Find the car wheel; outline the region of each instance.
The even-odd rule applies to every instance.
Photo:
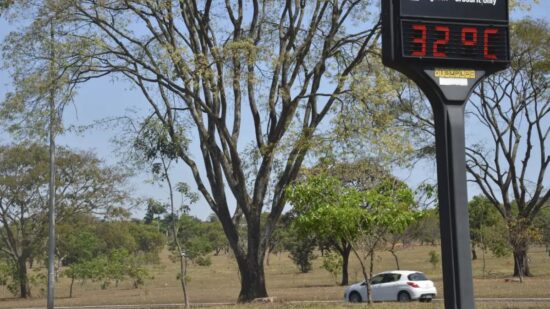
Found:
[[[426,298],[424,301],[428,303],[432,302],[432,298]]]
[[[400,302],[408,302],[412,299],[411,298],[408,292],[403,291],[399,293],[397,299]]]
[[[358,303],[362,302],[362,299],[359,293],[355,292],[352,292],[349,296],[349,301],[352,303]]]

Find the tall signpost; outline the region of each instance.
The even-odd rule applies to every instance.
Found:
[[[432,105],[435,125],[439,205],[445,309],[475,309],[474,301],[469,236],[469,222],[467,206],[464,121],[464,106],[472,90],[484,77],[506,68],[510,63],[509,45],[508,0],[382,0],[382,29],[383,63],[387,66],[402,72],[414,81],[423,91]]]

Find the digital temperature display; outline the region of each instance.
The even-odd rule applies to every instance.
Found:
[[[401,20],[402,56],[406,58],[429,59],[466,60],[496,62],[509,61],[508,48],[508,28],[504,26],[482,24],[464,23],[433,22],[406,20]]]
[[[382,58],[384,65],[400,71],[409,73],[438,68],[470,69],[481,70],[488,74],[502,70],[509,66],[511,58],[510,54],[508,0],[381,0],[382,38]]]

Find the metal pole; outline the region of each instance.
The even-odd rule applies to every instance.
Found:
[[[441,238],[445,309],[475,309],[474,301],[470,246],[469,223],[467,204],[464,121],[464,104],[451,104],[451,102],[432,102],[435,123],[437,164],[440,226]]]
[[[50,33],[50,54],[51,58],[50,69],[50,87],[49,110],[50,114],[49,133],[49,188],[48,211],[49,234],[48,243],[48,277],[47,300],[47,309],[54,309],[55,266],[55,219],[56,217],[55,208],[55,142],[56,124],[57,120],[55,106],[55,84],[54,80],[55,76],[54,72],[55,66],[54,27],[53,22],[51,22]]]

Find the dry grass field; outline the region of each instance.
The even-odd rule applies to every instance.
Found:
[[[56,287],[56,306],[127,304],[159,304],[182,303],[181,288],[176,278],[177,266],[169,260],[168,252],[163,252],[161,264],[152,268],[150,273],[155,277],[138,289],[134,289],[129,282],[121,282],[118,287],[102,290],[98,282],[75,283],[74,298],[69,298],[69,279],[61,278]],[[289,308],[356,308],[358,307],[337,303],[324,304],[284,303],[290,301],[340,301],[343,296],[343,287],[337,285],[333,277],[320,267],[322,259],[315,260],[313,271],[304,275],[299,272],[285,253],[270,256],[270,265],[266,267],[267,286],[270,296],[275,297],[278,304],[219,307],[214,308],[243,308],[247,309],[264,308],[284,309]],[[486,279],[482,278],[482,260],[473,261],[475,297],[485,298],[494,297],[550,298],[550,257],[545,253],[543,248],[532,248],[530,252],[531,267],[535,277],[526,279],[524,283],[506,282],[512,268],[512,257],[494,258],[489,255],[486,260]],[[191,279],[189,285],[191,303],[234,303],[239,291],[239,282],[237,266],[229,256],[214,256],[210,267],[191,266],[189,273]],[[398,251],[401,268],[423,271],[436,283],[440,298],[442,294],[442,278],[440,265],[434,269],[428,261],[428,251],[433,250],[440,251],[439,247],[419,246]],[[33,299],[23,300],[14,298],[5,290],[0,290],[0,308],[19,308],[42,307],[46,304],[40,287],[33,287]],[[478,308],[485,309],[508,308],[550,308],[550,303],[517,303],[500,302],[496,303],[480,303]],[[443,308],[443,304],[437,301],[431,304],[414,303],[406,306],[391,304],[377,304],[373,308],[379,309],[394,308],[417,308],[430,309]],[[395,269],[394,259],[385,251],[377,259],[375,271]],[[352,259],[349,278],[353,282],[362,280],[359,265]]]

